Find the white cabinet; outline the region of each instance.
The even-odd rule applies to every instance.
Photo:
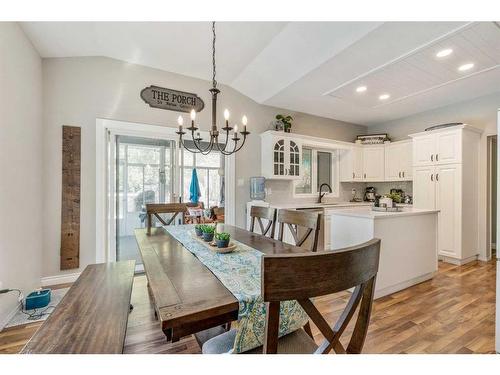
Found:
[[[385,181],[405,181],[412,180],[412,141],[401,141],[385,145]]]
[[[452,164],[435,167],[436,203],[436,208],[440,210],[438,217],[438,250],[441,255],[450,256],[456,258],[460,257],[460,250],[461,244],[460,240],[461,224],[461,164]]]
[[[462,159],[462,130],[458,129],[459,130],[451,130],[435,131],[422,134],[421,132],[418,136],[414,135],[413,142],[413,166],[432,165],[440,165],[445,164],[460,163]]]
[[[301,145],[299,140],[274,134],[269,132],[261,134],[262,139],[261,146],[261,170],[262,176],[271,179],[285,179],[292,180],[300,178],[301,168]]]
[[[413,178],[413,207],[418,208],[435,209],[439,210],[438,219],[438,254],[443,260],[456,264],[463,264],[476,259],[479,252],[478,241],[479,144],[480,132],[476,129],[463,125],[452,130],[447,129],[410,135],[413,139],[413,155],[414,159]]]
[[[420,167],[415,167],[413,173],[413,207],[417,208],[428,209],[436,209],[436,198],[435,200],[436,192],[434,177],[435,171],[433,166],[424,166]]]
[[[363,171],[364,167],[363,158],[363,148],[360,146],[354,146],[348,150],[339,150],[340,162],[340,177],[342,182],[346,182],[363,181]]]
[[[385,165],[384,161],[385,155],[384,151],[384,146],[364,146],[363,149],[363,181],[384,181],[384,173]]]

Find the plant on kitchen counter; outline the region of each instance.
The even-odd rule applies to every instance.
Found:
[[[216,233],[215,235],[216,243],[218,248],[223,248],[228,247],[230,239],[230,234],[228,233],[223,232],[221,233]]]
[[[276,120],[280,121],[283,123],[284,131],[286,132],[290,132],[292,124],[293,119],[292,117],[288,115],[284,116],[284,115],[279,114],[275,116]]]
[[[392,199],[394,203],[402,203],[403,197],[399,194],[396,193],[386,194],[387,197]]]

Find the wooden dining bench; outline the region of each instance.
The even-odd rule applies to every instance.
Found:
[[[122,353],[123,349],[129,312],[135,265],[135,261],[122,261],[112,263],[88,265],[54,310],[23,349],[21,354],[113,354]]]

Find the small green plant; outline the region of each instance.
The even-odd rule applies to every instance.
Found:
[[[195,229],[199,230],[203,230],[202,229],[204,225],[205,224],[196,224],[195,227]]]
[[[278,120],[282,122],[283,123],[285,132],[289,132],[291,128],[293,119],[292,117],[288,115],[284,116],[284,115],[283,115],[280,114],[276,115],[276,120]]]
[[[401,203],[402,199],[401,195],[396,193],[390,193],[392,194],[387,194],[386,197],[390,198],[396,203]]]
[[[228,233],[223,232],[221,233],[217,233],[215,234],[215,238],[218,240],[224,241],[228,241],[230,238],[230,234]]]
[[[203,225],[201,229],[202,232],[204,233],[211,234],[215,233],[215,226],[207,225]]]

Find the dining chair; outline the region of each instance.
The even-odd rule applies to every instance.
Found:
[[[303,354],[307,353],[326,354],[332,350],[338,354],[360,354],[367,334],[374,296],[375,283],[379,265],[380,239],[373,239],[362,244],[336,251],[279,255],[266,255],[262,256],[261,294],[266,306],[265,336],[263,346],[245,353],[254,354]],[[280,301],[296,300],[301,306],[324,337],[324,341],[318,346],[312,336],[308,323],[305,327],[278,338],[280,310]],[[350,298],[335,324],[331,326],[316,307],[311,299],[347,290],[354,288]],[[219,354],[228,352],[233,348],[237,330],[233,329],[205,342],[202,348],[203,354]],[[340,339],[359,305],[359,310],[354,328],[347,346],[341,344]]]
[[[203,212],[204,208],[204,203],[202,202],[195,203],[193,202],[185,202],[188,211],[187,212],[184,216],[184,224],[198,224],[202,222],[203,220],[203,215],[200,216],[199,211]]]
[[[150,235],[151,234],[152,220],[153,215],[164,225],[171,225],[179,213],[182,217],[182,223],[184,223],[184,215],[186,214],[187,210],[186,204],[182,203],[172,203],[158,204],[146,204],[147,224],[147,234]],[[159,214],[168,214],[167,213],[173,214],[166,222]]]
[[[225,211],[224,207],[213,207],[213,212],[215,219],[216,222],[220,223],[224,223],[225,219]]]
[[[310,212],[294,210],[289,210],[281,209],[278,213],[279,232],[278,237],[278,241],[283,241],[285,226],[286,224],[295,242],[295,246],[302,247],[302,246],[312,233],[312,239],[310,249],[311,252],[316,252],[318,247],[318,238],[320,230],[320,223],[321,217],[318,212]],[[299,239],[301,228],[304,228],[305,231]]]
[[[265,236],[269,233],[269,238],[274,238],[275,233],[276,217],[276,209],[267,207],[251,206],[250,213],[251,222],[250,225],[250,231],[254,233],[255,227],[255,222],[257,222],[261,231],[261,234]],[[267,224],[264,228],[263,220],[267,220]]]

